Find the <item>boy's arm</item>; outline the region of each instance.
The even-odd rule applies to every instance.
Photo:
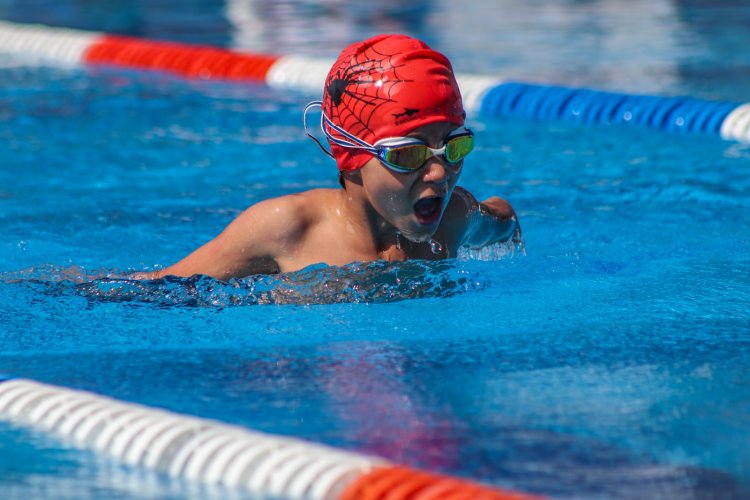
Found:
[[[521,230],[514,210],[510,204],[501,198],[494,196],[480,202],[470,193],[463,188],[457,187],[454,192],[464,204],[466,225],[461,244],[475,248],[494,243],[509,241],[521,242]]]
[[[247,209],[235,219],[217,236],[178,262],[162,270],[148,273],[137,273],[131,277],[138,279],[155,279],[169,275],[187,277],[197,274],[207,275],[222,280],[243,277],[250,274],[279,272],[276,259],[280,250],[292,248],[304,230],[305,224],[299,217],[292,197],[283,197],[262,202]]]

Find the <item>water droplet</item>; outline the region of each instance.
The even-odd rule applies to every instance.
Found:
[[[440,254],[443,250],[443,246],[436,240],[431,238],[430,243],[430,248],[433,254]]]
[[[400,232],[398,231],[397,230],[395,234],[396,236],[396,245],[397,249],[401,250],[400,236]]]

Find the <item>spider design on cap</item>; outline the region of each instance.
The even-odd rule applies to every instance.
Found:
[[[360,137],[373,134],[371,122],[378,109],[386,103],[397,102],[393,97],[395,88],[402,83],[410,81],[402,79],[398,76],[398,68],[405,66],[393,64],[392,58],[398,54],[388,54],[380,52],[373,47],[369,48],[347,60],[343,60],[335,70],[331,72],[326,83],[326,90],[330,98],[329,106],[325,111],[331,120],[355,136]]]

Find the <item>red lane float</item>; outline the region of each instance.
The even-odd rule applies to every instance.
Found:
[[[520,493],[505,491],[488,487],[474,482],[417,470],[401,466],[375,467],[369,472],[362,475],[345,489],[340,496],[340,500],[522,500],[532,500],[541,498]]]
[[[278,56],[231,52],[227,50],[205,46],[191,46],[170,42],[152,41],[126,37],[105,35],[96,40],[84,53],[83,62],[89,64],[109,64],[118,66],[142,69],[167,71],[189,77],[208,79],[214,78],[232,80],[257,80],[265,83],[267,73],[273,64],[278,60]]]

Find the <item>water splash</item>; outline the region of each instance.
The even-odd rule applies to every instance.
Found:
[[[471,248],[467,246],[460,247],[457,254],[457,260],[462,261],[476,260],[483,261],[493,261],[514,256],[517,252],[524,257],[526,254],[525,247],[522,239],[518,241],[513,240],[492,244],[479,248]]]
[[[309,305],[314,304],[387,302],[421,298],[441,298],[486,288],[489,282],[476,271],[455,260],[435,261],[412,260],[404,262],[389,262],[355,263],[340,267],[320,265],[311,266],[300,271],[275,275],[259,275],[225,281],[199,275],[188,278],[168,277],[155,280],[138,280],[109,272],[103,277],[94,278],[82,268],[63,268],[52,266],[43,266],[13,273],[0,273],[0,282],[19,284],[43,293],[55,295],[78,295],[92,301],[145,303],[162,306],[223,307],[250,305],[285,304]]]
[[[430,249],[433,254],[437,255],[443,252],[443,247],[441,243],[434,239],[430,239]]]

